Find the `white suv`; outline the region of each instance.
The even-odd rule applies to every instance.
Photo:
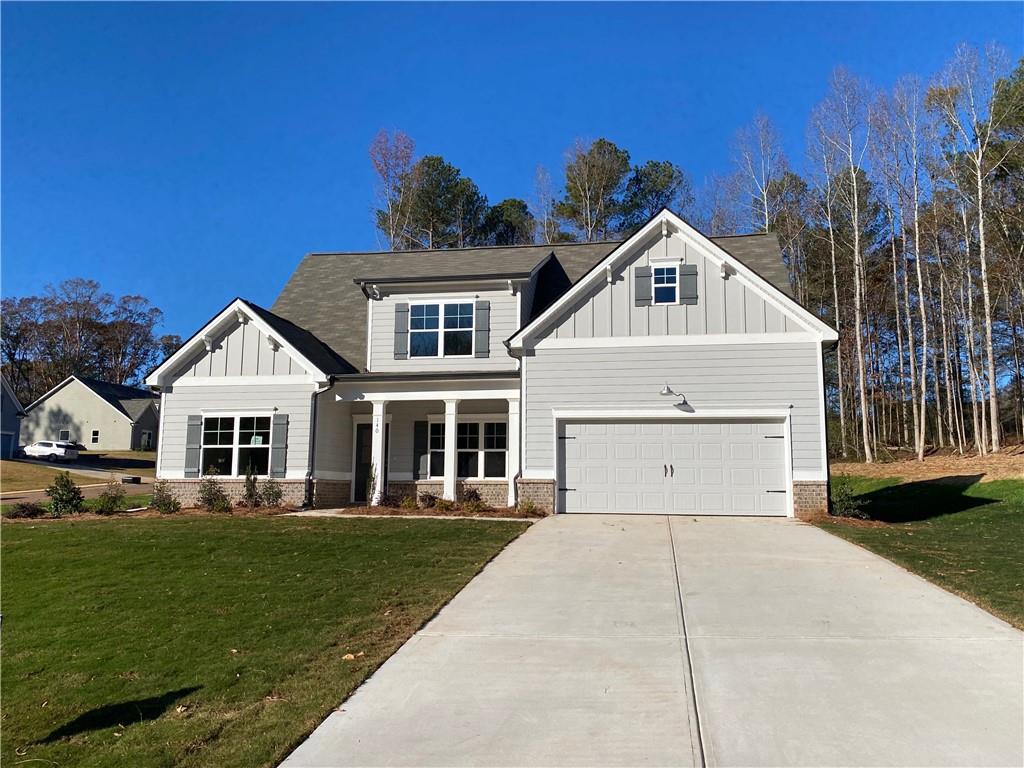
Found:
[[[61,441],[39,441],[25,447],[24,452],[27,457],[36,458],[43,458],[50,462],[63,461],[76,461],[80,455],[74,444]]]

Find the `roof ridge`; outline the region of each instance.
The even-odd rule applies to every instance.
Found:
[[[478,250],[516,249],[575,246],[591,246],[604,245],[625,242],[621,239],[611,239],[607,240],[576,242],[550,243],[517,244],[513,245],[490,245],[453,248],[416,249],[381,251],[310,251],[305,256],[364,256],[371,255],[375,256],[426,253],[441,253],[464,252]]]

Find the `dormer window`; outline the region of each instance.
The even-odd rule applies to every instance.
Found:
[[[665,304],[678,304],[678,268],[674,266],[666,266],[664,267],[654,267],[653,272],[653,301],[654,305]]]
[[[471,301],[465,303],[442,303],[412,304],[409,308],[409,357],[434,357],[473,356],[474,305]],[[440,325],[443,316],[443,329]]]

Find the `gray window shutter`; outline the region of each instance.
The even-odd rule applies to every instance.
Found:
[[[474,322],[475,342],[475,358],[485,358],[489,357],[489,335],[490,329],[489,320],[490,314],[489,301],[485,300],[478,300],[475,304],[475,318]]]
[[[395,321],[394,336],[394,359],[407,359],[409,351],[408,345],[409,333],[409,305],[406,303],[396,303],[394,317]]]
[[[429,473],[428,468],[429,454],[428,447],[428,421],[414,421],[413,450],[413,478],[417,480],[427,478]]]
[[[286,473],[288,414],[274,414],[272,418],[272,426],[270,460],[270,477],[284,477]]]
[[[648,266],[638,266],[634,268],[634,290],[635,306],[648,306],[653,303],[652,284],[652,268]]]
[[[201,415],[189,415],[187,419],[184,470],[185,478],[195,478],[200,476],[200,469],[203,419]]]
[[[698,301],[697,265],[681,265],[679,270],[680,284],[680,303],[686,305],[696,305]]]

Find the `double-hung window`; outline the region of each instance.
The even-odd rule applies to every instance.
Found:
[[[460,421],[456,426],[456,474],[458,479],[504,479],[506,475],[508,434],[506,422],[481,421]],[[430,422],[429,445],[430,459],[429,476],[433,479],[443,478],[444,474],[444,422]]]
[[[654,305],[663,304],[678,304],[678,266],[655,266],[653,270],[653,301]]]
[[[224,417],[206,417],[203,421],[201,471],[202,475],[241,476],[250,471],[256,475],[269,475],[271,416],[228,416]]]
[[[415,304],[411,305],[409,315],[409,357],[434,357],[471,356],[473,351],[474,307],[472,302],[459,303]]]

